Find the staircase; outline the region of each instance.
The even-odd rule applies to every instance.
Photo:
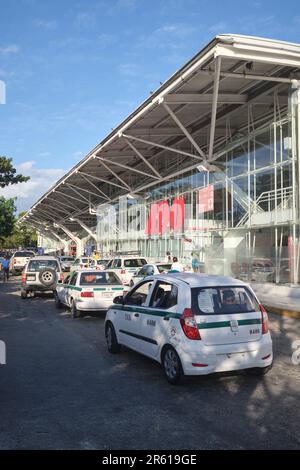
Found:
[[[291,220],[292,212],[291,205],[293,190],[292,186],[285,188],[281,188],[276,190],[266,191],[260,194],[256,201],[251,204],[250,211],[247,207],[247,211],[237,224],[235,228],[242,227],[248,227],[258,225],[266,225],[272,223],[282,223]]]

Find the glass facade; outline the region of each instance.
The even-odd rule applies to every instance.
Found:
[[[187,266],[196,266],[195,259],[200,263],[200,269],[206,273],[230,275],[246,281],[269,282],[284,284],[299,284],[299,228],[298,205],[299,198],[298,179],[298,162],[296,150],[296,118],[289,112],[258,129],[248,132],[237,141],[225,143],[223,152],[215,162],[213,171],[203,171],[202,167],[163,182],[137,198],[123,196],[114,206],[99,207],[97,231],[100,252],[106,256],[113,252],[139,253],[151,261],[164,260],[167,251],[176,256]]]

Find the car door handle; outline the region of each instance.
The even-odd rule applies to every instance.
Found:
[[[139,313],[135,313],[134,315],[135,317],[139,317]]]

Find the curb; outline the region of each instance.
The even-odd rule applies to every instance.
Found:
[[[268,312],[295,319],[300,319],[300,312],[298,311],[289,310],[284,308],[269,306],[265,304],[263,304],[265,309],[268,311],[266,312]]]

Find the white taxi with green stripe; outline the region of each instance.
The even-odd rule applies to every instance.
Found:
[[[117,296],[107,312],[105,324],[105,332],[109,351],[114,353],[119,351],[122,344],[161,363],[168,381],[172,383],[178,383],[184,375],[200,375],[227,371],[244,370],[250,374],[263,375],[270,369],[273,359],[272,342],[268,327],[268,319],[267,314],[251,288],[241,281],[228,277],[186,273],[171,273],[147,277],[134,286],[125,296]]]
[[[122,282],[114,272],[109,271],[89,270],[83,271],[73,271],[64,279],[63,283],[58,283],[54,294],[55,302],[58,309],[63,305],[70,306],[72,317],[78,317],[82,311],[106,311],[112,303],[113,299],[116,295],[123,295],[124,289]]]

